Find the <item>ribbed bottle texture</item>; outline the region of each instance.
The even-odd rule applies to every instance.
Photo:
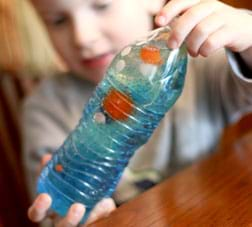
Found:
[[[183,45],[180,49],[170,50],[166,44],[169,34],[169,28],[160,28],[150,33],[147,38],[124,48],[113,60],[103,80],[97,87],[85,108],[81,119],[76,127],[55,153],[52,159],[43,170],[38,181],[38,193],[49,193],[52,198],[51,209],[62,216],[66,215],[69,208],[73,203],[78,202],[85,204],[87,210],[83,222],[85,221],[95,204],[103,198],[111,196],[118,182],[125,167],[137,148],[146,143],[164,115],[175,102],[181,93],[183,87],[187,61],[186,49]]]

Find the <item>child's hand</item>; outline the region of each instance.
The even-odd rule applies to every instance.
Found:
[[[57,214],[52,214],[49,216],[53,221],[55,226],[58,227],[73,226],[77,226],[81,219],[85,213],[85,206],[79,203],[74,203],[70,208],[67,214],[64,218],[60,218]],[[39,222],[48,216],[47,213],[51,205],[51,197],[47,194],[44,193],[37,196],[37,197],[31,206],[28,211],[28,216],[31,221],[35,222]],[[108,199],[104,199],[97,204],[91,213],[87,221],[84,226],[88,225],[97,220],[107,216],[114,210],[116,209],[115,202],[110,198],[106,198]],[[42,159],[41,165],[41,169],[51,158],[51,154],[46,154]]]
[[[237,52],[252,53],[252,16],[246,13],[218,1],[214,0],[171,0],[160,12],[156,17],[155,21],[160,27],[168,24],[172,27],[171,35],[168,41],[168,46],[171,48],[178,48],[184,40],[186,44],[189,54],[194,57],[200,55],[207,56],[219,49],[224,47],[228,48],[232,51]]]
[[[70,208],[67,214],[64,218],[61,218],[55,214],[51,215],[50,216],[50,217],[53,221],[55,226],[58,227],[73,226],[77,226],[81,219],[85,213],[85,208],[82,204],[78,203],[74,203]],[[36,199],[28,211],[28,216],[31,221],[35,222],[39,222],[43,220],[47,216],[47,212],[51,204],[51,199],[49,195],[47,194],[40,194]],[[115,205],[113,200],[108,198],[109,199],[104,199],[95,206],[88,219],[84,226],[85,226],[94,222],[99,219],[103,218],[107,216],[114,210],[115,210]]]

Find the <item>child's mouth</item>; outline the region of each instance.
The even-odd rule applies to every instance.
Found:
[[[106,53],[93,58],[85,59],[81,60],[81,64],[85,67],[90,68],[107,67],[111,62],[114,56],[114,53],[113,55],[110,51],[110,53]]]

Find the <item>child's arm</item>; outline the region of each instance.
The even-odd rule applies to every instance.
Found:
[[[49,216],[54,222],[55,227],[72,226],[77,226],[83,216],[85,212],[85,207],[79,203],[74,203],[70,208],[67,214],[64,218],[61,218],[55,214]],[[44,193],[37,196],[37,197],[28,211],[28,216],[31,221],[35,222],[39,222],[43,220],[43,219],[47,217],[47,213],[50,207],[51,203],[51,199],[49,195]],[[98,203],[91,213],[85,225],[85,226],[101,218],[108,216],[116,207],[114,201],[110,198],[106,198],[108,199],[104,199]],[[48,154],[43,157],[42,162],[42,167],[51,159],[51,155]]]
[[[179,47],[184,40],[186,44],[190,55],[194,57],[201,55],[205,57],[219,49],[225,47],[234,52],[238,52],[241,56],[249,68],[252,69],[252,16],[245,12],[237,9],[215,0],[171,0],[164,7],[156,17],[156,23],[161,26],[168,24],[170,24],[172,30],[171,35],[168,41],[168,46],[172,48]]]

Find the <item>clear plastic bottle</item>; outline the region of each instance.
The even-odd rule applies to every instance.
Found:
[[[43,170],[38,181],[38,193],[49,193],[52,198],[51,209],[62,216],[66,215],[69,208],[75,201],[86,205],[86,213],[82,221],[84,222],[92,209],[98,201],[105,197],[110,197],[115,189],[123,171],[135,151],[142,145],[146,143],[161,120],[180,95],[183,88],[187,62],[187,55],[185,47],[173,50],[169,49],[166,44],[169,34],[169,28],[161,28],[151,32],[145,39],[126,47],[116,56],[108,69],[104,79],[100,82],[85,108],[81,119],[76,127],[55,153],[52,159]]]

